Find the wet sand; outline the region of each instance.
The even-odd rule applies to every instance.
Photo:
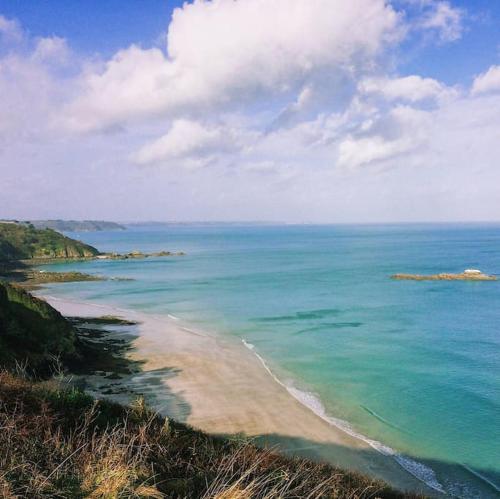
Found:
[[[131,359],[143,362],[140,372],[109,383],[110,388],[126,387],[129,391],[118,390],[110,397],[121,402],[127,402],[132,392],[144,394],[149,404],[162,414],[176,419],[208,432],[226,435],[241,434],[254,437],[261,443],[276,446],[282,451],[328,462],[341,467],[356,470],[384,480],[402,490],[409,490],[426,494],[436,494],[433,490],[400,466],[393,458],[376,451],[366,442],[351,435],[324,420],[290,394],[288,390],[273,377],[256,355],[242,344],[204,332],[191,330],[171,317],[155,316],[111,307],[42,296],[65,316],[94,317],[113,314],[140,323],[129,331],[133,336],[133,348],[129,355]],[[96,394],[102,393],[103,380],[100,376],[87,378]],[[121,334],[127,334],[126,326]]]

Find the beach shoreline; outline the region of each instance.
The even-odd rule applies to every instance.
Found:
[[[439,483],[433,488],[416,476],[384,448],[378,449],[370,441],[344,429],[334,420],[301,399],[302,392],[286,386],[275,376],[263,358],[246,341],[241,343],[186,327],[181,321],[171,316],[149,314],[111,306],[50,296],[46,289],[36,293],[66,316],[91,317],[114,315],[138,323],[133,332],[132,348],[128,355],[130,359],[142,363],[141,371],[106,383],[101,376],[85,376],[90,392],[99,397],[108,397],[123,403],[129,402],[131,394],[144,394],[147,402],[156,411],[209,433],[227,436],[238,435],[254,438],[258,444],[276,447],[282,452],[326,462],[344,468],[351,469],[384,480],[399,489],[430,495],[440,495],[438,491]],[[114,389],[111,395],[104,394],[106,385]]]

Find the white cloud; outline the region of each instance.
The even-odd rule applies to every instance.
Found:
[[[240,138],[234,130],[221,126],[206,126],[194,121],[182,119],[173,122],[172,126],[167,134],[150,143],[144,145],[134,157],[134,161],[139,164],[146,164],[184,159],[195,160],[195,165],[200,165],[214,154],[218,155],[236,151],[241,147]]]
[[[371,123],[366,127],[362,127],[357,136],[349,136],[339,144],[339,151],[338,166],[345,168],[355,168],[383,161],[392,160],[401,155],[406,154],[422,146],[427,140],[428,127],[430,120],[430,113],[405,106],[393,108],[388,114]]]
[[[471,92],[473,95],[477,95],[487,93],[500,92],[500,65],[493,65],[485,72],[479,75],[474,79]]]
[[[229,0],[217,0],[213,2],[197,2],[175,11],[168,33],[168,53],[181,69],[189,68],[211,85],[242,89],[242,85],[251,90],[261,88],[279,91],[291,85],[294,80],[302,80],[318,68],[327,67],[331,68],[344,64],[351,66],[377,54],[386,43],[395,39],[398,33],[398,17],[394,10],[382,0],[353,0],[348,3],[337,0],[243,0],[236,2]]]
[[[383,0],[295,0],[223,0],[201,1],[175,9],[168,31],[168,57],[158,49],[143,49],[133,46],[116,54],[101,71],[86,74],[82,80],[83,94],[66,110],[71,128],[83,130],[97,130],[154,115],[174,115],[199,113],[208,109],[242,108],[256,101],[263,102],[278,97],[293,101],[311,80],[323,76],[330,78],[336,73],[354,76],[373,67],[377,57],[387,45],[398,40],[402,32],[399,15]]]
[[[70,50],[65,39],[56,36],[52,37],[39,38],[36,43],[32,57],[38,61],[62,63],[67,62],[70,56]]]
[[[464,15],[465,14],[463,10],[452,6],[449,1],[423,0],[419,0],[425,5],[430,7],[419,24],[422,29],[436,30],[441,40],[445,42],[450,42],[458,40],[462,35],[464,29],[463,25]]]
[[[88,70],[84,72],[79,83],[81,90],[80,95],[63,111],[63,120],[70,129],[86,131],[100,128],[104,129],[117,125],[126,124],[130,118],[145,117],[152,117],[161,112],[166,102],[175,102],[175,96],[168,84],[171,72],[169,64],[161,50],[154,48],[145,50],[133,45],[127,49],[119,51],[108,61],[104,65],[104,69],[100,72],[93,66]]]
[[[380,78],[368,78],[361,81],[358,87],[361,92],[367,94],[378,94],[384,96],[388,101],[398,100],[402,100],[414,103],[429,99],[442,99],[456,96],[457,91],[431,78],[423,78],[417,75],[411,75],[406,77],[394,78],[390,78],[384,77]]]

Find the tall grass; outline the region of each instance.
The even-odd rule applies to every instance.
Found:
[[[287,458],[271,451],[258,448],[245,441],[216,438],[152,413],[141,398],[129,408],[107,402],[95,400],[81,391],[58,386],[56,381],[34,383],[18,375],[0,371],[0,497],[59,498],[204,498],[231,499],[264,498],[387,498],[412,497],[392,490],[385,485],[354,473],[300,459]]]

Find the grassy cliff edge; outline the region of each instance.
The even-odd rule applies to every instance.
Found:
[[[97,256],[99,252],[96,248],[76,240],[67,237],[62,234],[51,229],[36,229],[32,224],[0,223],[0,261],[13,261],[17,260],[73,258],[89,258]]]
[[[44,301],[34,297],[29,293],[19,287],[0,281],[0,366],[12,368],[19,364],[25,364],[30,371],[45,374],[50,372],[50,365],[59,359],[67,361],[77,355],[77,338],[74,330],[70,323],[56,310]]]
[[[153,413],[138,399],[130,408],[105,401],[97,401],[78,389],[58,386],[53,382],[35,383],[4,371],[0,373],[0,439],[0,493],[4,497],[70,497],[117,498],[121,497],[246,499],[255,498],[408,498],[417,496],[401,494],[382,483],[352,472],[302,459],[286,457],[272,451],[259,448],[240,438],[229,439],[209,435]]]

